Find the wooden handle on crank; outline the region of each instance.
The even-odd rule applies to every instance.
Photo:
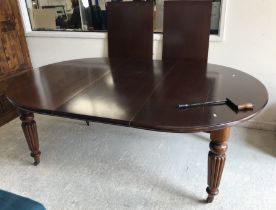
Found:
[[[245,104],[238,105],[238,110],[240,111],[253,110],[254,106],[252,103],[243,103]]]

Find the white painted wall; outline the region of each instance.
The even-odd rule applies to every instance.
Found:
[[[218,43],[211,43],[209,53],[209,62],[237,68],[250,74],[262,81],[268,90],[269,96],[269,102],[265,110],[251,122],[251,126],[275,130],[276,126],[276,15],[275,11],[276,7],[276,0],[229,0],[227,7],[227,17],[225,25],[225,41]]]
[[[269,102],[265,110],[246,125],[253,127],[274,130],[276,127],[276,11],[276,0],[229,0],[227,3],[227,8],[225,28],[225,37],[223,42],[210,42],[209,57],[209,62],[236,68],[246,72],[254,76],[264,83],[268,90],[270,98]],[[102,35],[97,38],[56,38],[40,37],[27,37],[28,44],[32,61],[34,67],[38,67],[47,64],[65,60],[89,57],[99,57],[107,55],[106,39],[100,37],[106,37]],[[155,36],[154,45],[154,58],[161,58],[162,41]]]

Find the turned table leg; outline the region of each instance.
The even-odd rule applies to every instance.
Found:
[[[21,111],[20,114],[20,118],[22,122],[22,124],[21,125],[29,148],[31,152],[31,155],[34,159],[34,164],[35,166],[39,164],[40,162],[40,156],[41,152],[39,150],[39,141],[37,131],[36,123],[34,119],[34,114],[30,112],[25,112]]]
[[[210,145],[210,150],[208,156],[208,186],[206,190],[208,194],[207,202],[212,202],[214,198],[214,196],[218,194],[219,190],[218,189],[224,167],[226,157],[225,153],[227,149],[227,141],[229,137],[230,133],[230,128],[224,128],[224,129],[212,131],[210,133],[210,137],[211,141],[209,147]]]

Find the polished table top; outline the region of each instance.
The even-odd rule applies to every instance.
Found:
[[[228,127],[252,117],[264,107],[269,99],[266,89],[261,82],[246,73],[227,67],[189,60],[177,61],[156,61],[98,58],[84,59],[67,61],[44,66],[32,71],[27,72],[15,78],[7,92],[8,99],[18,108],[34,112],[86,120],[90,120],[155,130],[175,132],[187,132],[208,131]],[[207,106],[185,109],[177,109],[177,104],[222,100],[228,98],[237,103],[250,102],[254,104],[254,110],[235,112],[226,105]]]

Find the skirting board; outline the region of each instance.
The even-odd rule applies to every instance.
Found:
[[[239,126],[237,127],[243,127],[257,129],[261,130],[276,131],[276,122],[270,122],[260,121],[250,120],[245,122],[237,125]]]

